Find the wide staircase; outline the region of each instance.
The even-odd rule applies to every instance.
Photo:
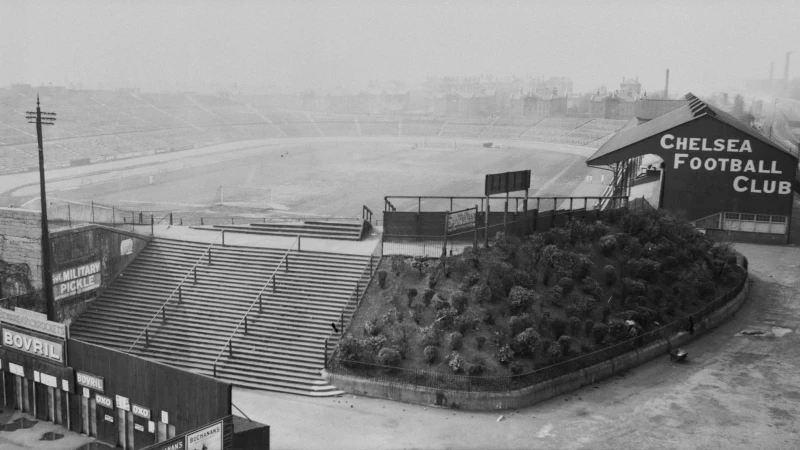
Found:
[[[331,350],[339,338],[339,333],[332,333],[332,322],[338,323],[353,312],[357,301],[356,285],[362,293],[377,263],[377,257],[304,251],[295,246],[290,250],[231,246],[161,239],[154,239],[78,320],[69,329],[73,337],[163,362],[175,366],[227,380],[238,386],[312,396],[338,395],[342,392],[324,382],[319,373],[325,361],[326,339]]]
[[[346,240],[360,240],[368,229],[370,223],[362,221],[341,222],[323,221],[305,221],[303,222],[275,222],[243,224],[245,225],[225,224],[198,226],[191,227],[197,229],[228,230],[243,234],[271,235],[280,236],[299,236],[311,238]]]

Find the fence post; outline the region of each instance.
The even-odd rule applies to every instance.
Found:
[[[115,227],[115,208],[112,204],[112,227]]]
[[[174,213],[170,212],[169,217],[169,222],[172,227],[173,224],[173,214]]]
[[[132,221],[131,220],[132,226],[132,231],[135,231],[135,215],[134,211],[131,211]]]
[[[231,358],[233,358],[232,340],[228,342],[229,356]]]
[[[200,218],[201,226],[205,225],[204,224],[204,222],[202,217]]]
[[[258,297],[259,303],[259,312],[262,312],[263,310],[262,298],[262,294],[260,292]]]
[[[287,253],[285,257],[285,267],[286,265],[285,271],[288,272],[289,270],[289,253]]]
[[[276,275],[273,275],[272,280],[272,290],[274,294],[276,291]]]
[[[418,213],[421,212],[421,197],[418,197]]]
[[[328,348],[328,338],[326,338],[324,342],[324,363],[323,367],[326,368],[327,368]]]
[[[94,203],[92,199],[91,204],[91,223],[94,223]]]
[[[222,240],[222,245],[224,248],[225,244],[225,230],[222,230],[221,234]]]
[[[234,217],[231,217],[231,223],[233,226],[234,222]]]
[[[152,213],[151,216],[151,235],[154,235],[154,217]]]
[[[213,377],[216,378],[217,376],[217,367],[216,363],[214,364],[213,365]]]
[[[210,247],[208,250],[208,265],[211,265],[211,253],[212,251]]]
[[[485,237],[484,235],[485,243],[485,247],[488,248],[489,246],[489,222],[490,210],[490,206],[488,198],[487,199],[485,211]]]
[[[194,278],[194,282],[196,285],[197,281],[197,267],[195,266],[193,270]]]
[[[182,218],[178,219],[180,220],[180,226],[183,226],[183,220]]]
[[[166,321],[166,304],[162,309],[162,321]]]
[[[248,322],[247,315],[245,315],[244,318],[244,332],[246,336],[248,333]]]
[[[178,300],[180,304],[182,301],[182,286],[179,285],[178,290],[178,295],[179,293]]]
[[[343,322],[344,314],[342,311],[340,318],[340,329],[343,336],[344,329]]]
[[[145,330],[145,346],[149,346],[149,330],[147,327]]]
[[[301,236],[298,236],[298,253],[301,252]]]

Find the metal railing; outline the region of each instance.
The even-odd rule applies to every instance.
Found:
[[[738,266],[743,276],[739,283],[730,291],[702,307],[699,311],[655,329],[598,350],[521,374],[504,376],[473,376],[419,369],[407,369],[357,361],[340,360],[334,357],[327,359],[326,368],[329,372],[388,382],[440,389],[467,391],[505,391],[523,388],[603,362],[664,338],[669,343],[670,334],[686,330],[690,317],[694,323],[697,331],[703,331],[704,326],[702,319],[726,304],[740,294],[748,281],[747,270]]]
[[[8,297],[0,298],[0,307],[7,309],[12,309],[19,307],[39,312],[46,313],[46,303],[43,290],[39,289],[39,290],[30,291],[26,293]]]
[[[233,346],[232,341],[241,326],[244,324],[244,333],[248,334],[248,324],[247,319],[254,306],[258,303],[260,313],[263,309],[263,295],[265,290],[272,284],[272,293],[277,292],[277,285],[276,276],[280,268],[285,265],[285,271],[288,272],[290,267],[289,256],[296,243],[297,245],[297,252],[301,253],[301,237],[299,234],[283,255],[267,281],[261,289],[258,294],[240,320],[216,357],[212,364],[213,368],[213,376],[217,377],[217,366],[220,358],[227,348],[229,353],[229,357],[233,359]]]
[[[166,306],[177,292],[179,304],[182,300],[182,286],[191,273],[193,274],[195,284],[197,279],[197,266],[206,258],[210,266],[212,262],[212,254],[211,249],[218,240],[222,237],[222,244],[224,247],[224,231],[222,231],[209,245],[204,251],[194,264],[187,272],[176,287],[169,296],[162,304],[139,335],[127,350],[126,353],[129,353],[136,345],[141,338],[145,335],[145,346],[149,345],[149,327],[161,313],[163,322],[167,320],[166,311]]]
[[[340,314],[339,329],[339,336],[344,336],[347,327],[350,323],[354,314],[374,275],[378,268],[381,258],[381,245],[377,245],[370,256],[368,265],[363,269],[361,274],[349,296],[347,303],[344,306]],[[324,365],[327,365],[329,355],[334,349],[328,345],[337,333],[332,330],[324,341]],[[346,321],[345,319],[345,312],[351,305],[355,306]]]

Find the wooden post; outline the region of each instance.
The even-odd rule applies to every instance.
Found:
[[[195,266],[194,270],[193,268],[194,280],[195,285],[197,282],[197,267]]]
[[[444,236],[442,252],[442,262],[444,265],[444,259],[446,255],[447,251],[448,228],[450,211],[446,211],[445,214],[444,232]]]
[[[421,197],[418,197],[418,212],[421,212]]]
[[[290,269],[289,268],[290,261],[289,263],[289,253],[287,253],[285,257],[285,266],[286,266],[285,270],[287,273]]]
[[[151,235],[155,234],[154,233],[154,217],[152,213],[151,215]]]
[[[510,193],[506,192],[506,198],[504,206],[504,233],[507,233],[507,226],[508,206],[509,194]]]
[[[228,342],[229,356],[231,358],[233,358],[232,340]]]
[[[275,293],[276,291],[276,275],[273,275],[272,280],[272,292]]]
[[[178,290],[178,298],[180,304],[182,301],[182,286],[179,285]]]
[[[166,321],[166,304],[162,309],[162,321]]]
[[[147,327],[145,330],[145,345],[148,346],[149,346],[149,330]]]
[[[68,214],[68,225],[70,229],[71,227],[71,216],[70,205],[68,202],[67,206]]]
[[[324,366],[322,367],[327,367],[328,348],[328,338],[326,338],[324,342],[325,343],[324,362]]]
[[[476,203],[475,210],[474,234],[473,243],[473,253],[477,255],[478,235],[479,224],[478,211],[478,206]]]
[[[259,301],[259,312],[262,312],[263,310],[262,297],[262,293],[259,293],[258,299]]]
[[[222,230],[221,234],[222,240],[222,245],[224,248],[225,244],[225,230]]]
[[[554,197],[553,202],[554,200],[554,206],[553,211],[551,217],[551,224],[550,226],[552,229],[555,225],[555,218],[557,207],[557,197]]]
[[[169,221],[170,225],[173,225],[173,213],[171,212],[170,211],[169,218],[170,216]]]
[[[298,246],[298,253],[301,252],[301,236],[298,236],[297,242]]]
[[[91,204],[91,223],[94,223],[94,203],[92,199]]]
[[[212,251],[210,247],[208,250],[208,265],[211,265],[212,260],[211,253]]]
[[[215,364],[213,364],[213,377],[216,378],[217,376],[217,365]]]
[[[244,334],[247,335],[248,333],[248,324],[247,315],[245,315],[244,318]]]
[[[488,248],[489,246],[489,220],[490,210],[489,197],[487,197],[485,212],[485,234],[484,238],[485,242],[485,247]]]
[[[344,328],[343,323],[344,313],[342,312],[340,316],[340,329],[343,336]]]
[[[202,216],[200,219],[201,219],[200,222],[201,222],[201,226],[205,224],[204,223]]]

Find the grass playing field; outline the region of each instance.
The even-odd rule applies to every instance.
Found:
[[[497,149],[461,144],[457,148],[414,148],[413,143],[391,141],[347,142],[278,143],[249,148],[245,151],[224,151],[197,156],[190,155],[169,161],[141,163],[132,160],[128,167],[93,174],[54,178],[48,182],[48,198],[87,202],[92,201],[132,210],[174,211],[183,213],[297,217],[310,216],[354,217],[360,215],[362,204],[377,212],[383,210],[383,197],[389,195],[454,196],[482,196],[485,173],[532,169],[530,195],[569,195],[589,171],[583,157],[572,154],[526,148],[509,148]],[[252,210],[233,211],[211,207],[219,185],[271,189],[274,209],[270,211]],[[13,192],[14,201],[20,204],[37,196],[39,186],[31,185]],[[398,210],[414,210],[417,206],[417,200],[393,201]],[[423,210],[449,210],[449,204],[423,203]],[[474,206],[474,201],[454,205],[454,210]]]

